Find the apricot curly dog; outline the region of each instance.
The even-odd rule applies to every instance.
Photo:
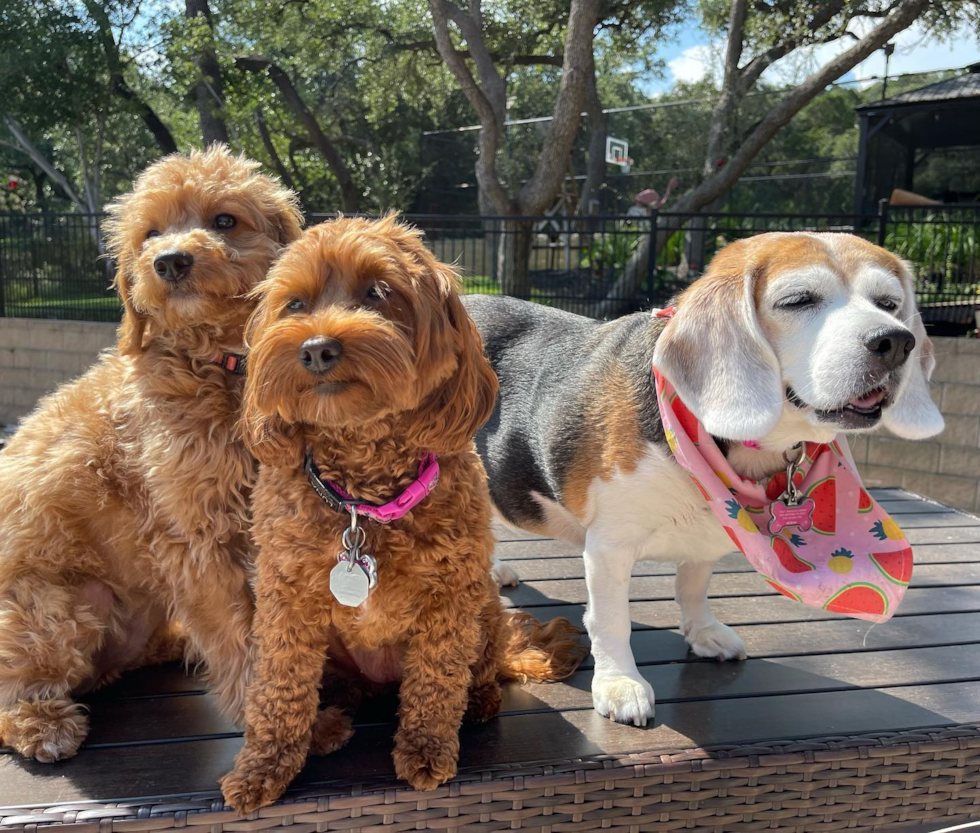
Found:
[[[116,282],[125,309],[117,350],[105,353],[88,373],[42,400],[0,456],[0,741],[26,756],[49,762],[74,755],[89,730],[85,709],[71,695],[109,681],[129,667],[178,655],[171,622],[182,622],[192,658],[203,659],[220,704],[233,718],[241,712],[253,607],[248,503],[256,467],[237,431],[243,377],[234,371],[253,301],[243,296],[264,277],[279,249],[299,235],[301,219],[294,196],[257,171],[257,165],[216,146],[207,152],[170,156],[150,167],[137,179],[134,190],[109,208],[108,244],[118,266]]]
[[[221,786],[229,804],[243,813],[278,799],[303,765],[309,750],[325,753],[341,747],[353,734],[348,709],[356,704],[360,690],[348,691],[316,716],[324,657],[329,654],[326,695],[334,674],[343,674],[366,691],[376,684],[399,682],[400,706],[394,753],[396,774],[418,789],[434,788],[456,774],[461,719],[486,720],[498,713],[502,696],[497,676],[554,679],[570,674],[582,656],[575,629],[562,619],[543,627],[530,617],[507,617],[489,570],[494,543],[486,478],[473,444],[474,432],[491,414],[497,387],[479,336],[458,298],[455,275],[424,248],[418,233],[388,218],[382,221],[341,219],[312,228],[286,251],[257,292],[261,299],[249,327],[250,366],[243,413],[246,441],[262,464],[253,500],[255,538],[258,544],[255,678],[247,693],[245,744]],[[350,503],[356,503],[357,537],[365,537],[359,552],[376,558],[377,585],[368,591],[370,569],[338,560],[344,532],[351,529]],[[366,598],[336,596],[330,572],[350,567]]]

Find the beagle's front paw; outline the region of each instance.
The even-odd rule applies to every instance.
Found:
[[[716,620],[713,620],[707,624],[699,627],[687,627],[683,630],[693,653],[700,657],[716,659],[720,661],[731,660],[745,660],[747,655],[744,643],[734,630]]]
[[[610,675],[594,677],[592,688],[594,708],[601,714],[617,722],[640,726],[644,726],[655,716],[655,696],[651,685],[641,677],[635,677],[624,675]]]
[[[494,556],[491,572],[494,579],[499,587],[518,586],[519,582],[519,577],[516,571],[510,564],[500,561]]]

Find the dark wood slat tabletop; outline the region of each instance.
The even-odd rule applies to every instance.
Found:
[[[673,564],[637,564],[631,589],[632,645],[641,673],[655,686],[658,702],[655,724],[645,729],[619,725],[598,716],[591,708],[591,658],[564,684],[507,686],[502,716],[485,726],[463,728],[460,774],[506,765],[518,768],[543,761],[661,750],[668,752],[694,748],[955,726],[980,720],[980,521],[897,488],[873,491],[906,530],[917,554],[913,583],[896,617],[878,627],[804,607],[774,594],[739,554],[722,558],[710,588],[717,618],[739,628],[751,658],[742,663],[717,663],[693,657],[678,631],[678,611],[673,599]],[[229,769],[242,740],[233,725],[223,718],[198,679],[173,665],[142,669],[88,697],[93,731],[77,758],[51,766],[27,762],[9,753],[0,753],[0,808],[40,808],[87,802],[174,801],[202,796],[217,797],[216,780]],[[545,619],[563,615],[580,625],[586,598],[581,557],[571,545],[500,527],[498,555],[513,562],[524,583],[504,590],[505,601]],[[294,787],[350,782],[395,786],[390,755],[395,723],[393,698],[384,698],[362,709],[351,745],[330,757],[311,759]]]

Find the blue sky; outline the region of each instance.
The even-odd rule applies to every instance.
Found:
[[[980,46],[977,33],[965,27],[951,38],[942,40],[924,34],[919,27],[913,26],[895,38],[896,49],[889,63],[889,76],[903,73],[962,67],[980,60]],[[646,88],[651,95],[670,88],[677,80],[694,81],[720,66],[721,43],[713,43],[704,31],[694,24],[680,27],[658,48],[658,55],[667,64],[663,79],[652,79]],[[804,56],[796,55],[779,62],[763,77],[767,80],[789,84],[799,80],[849,44],[830,44]],[[884,55],[878,51],[841,80],[867,81],[884,72]]]

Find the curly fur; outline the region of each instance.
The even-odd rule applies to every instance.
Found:
[[[255,537],[259,547],[256,590],[257,671],[247,696],[245,745],[221,785],[228,803],[243,813],[279,798],[311,751],[323,753],[339,747],[351,736],[349,713],[364,694],[388,683],[399,683],[400,707],[394,754],[396,773],[417,789],[431,789],[455,775],[462,717],[483,722],[498,713],[501,697],[498,676],[525,673],[545,678],[565,673],[580,655],[569,630],[550,630],[541,646],[532,645],[534,631],[504,614],[490,570],[493,541],[487,481],[471,438],[492,411],[498,383],[483,354],[481,339],[459,299],[455,274],[425,250],[418,233],[389,218],[381,221],[342,219],[314,227],[289,248],[256,292],[261,299],[249,327],[250,369],[243,411],[247,443],[263,463],[254,495]],[[429,497],[405,517],[386,526],[362,520],[367,536],[365,550],[377,558],[379,582],[361,608],[344,607],[333,599],[328,584],[348,518],[325,506],[305,480],[300,459],[311,449],[324,475],[359,499],[385,503],[416,478],[419,461],[427,451],[440,454],[441,480]],[[314,335],[336,339],[344,350],[338,363],[325,374],[313,374],[299,362],[299,345]],[[322,694],[329,707],[317,716],[324,656],[329,657]]]
[[[203,659],[222,708],[233,717],[240,717],[253,605],[250,586],[249,499],[256,468],[237,431],[242,382],[211,361],[216,352],[242,350],[244,326],[255,302],[245,296],[263,277],[280,249],[299,235],[301,218],[293,195],[256,171],[258,165],[216,146],[206,152],[169,156],[142,173],[133,190],[109,208],[108,243],[118,267],[116,284],[125,308],[116,350],[106,352],[87,374],[42,400],[0,456],[0,741],[25,755],[45,762],[72,756],[87,733],[87,717],[71,695],[113,679],[127,668],[181,656],[186,638],[191,658]],[[181,248],[195,257],[191,273],[177,285],[160,279],[153,270],[154,258],[166,248]],[[214,229],[217,213],[231,214],[238,222],[229,232]],[[186,630],[182,636],[172,623],[179,618]]]

